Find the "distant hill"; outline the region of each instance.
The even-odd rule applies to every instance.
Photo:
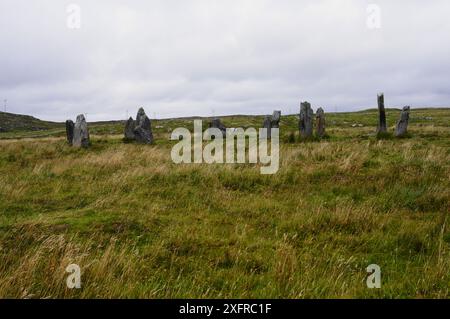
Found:
[[[47,130],[55,128],[61,127],[64,125],[61,123],[43,121],[28,115],[24,115],[0,112],[0,132],[21,131],[38,131]]]
[[[0,139],[33,137],[56,136],[60,137],[65,135],[65,124],[61,122],[55,122],[43,121],[31,116],[0,112]],[[378,109],[370,109],[361,111],[351,112],[326,113],[327,123],[327,127],[354,127],[354,125],[368,127],[376,127],[378,119],[377,113]],[[410,123],[413,125],[430,125],[450,127],[450,108],[413,108],[411,111]],[[192,129],[193,119],[201,119],[207,122],[211,117],[194,116],[186,117],[162,119],[152,119],[152,126],[156,133],[166,134],[174,129],[178,127],[187,127]],[[259,127],[262,123],[264,115],[240,115],[222,115],[216,116],[222,119],[225,126],[230,127]],[[124,120],[112,120],[106,121],[89,122],[89,129],[92,134],[103,135],[114,134],[118,135],[123,134]],[[298,121],[298,114],[282,115],[282,124],[284,129],[293,131],[297,131]],[[400,109],[390,108],[386,109],[388,124],[391,126],[395,125],[400,113]]]

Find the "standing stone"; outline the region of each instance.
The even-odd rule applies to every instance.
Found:
[[[74,130],[74,124],[72,120],[67,120],[66,123],[66,134],[68,143],[71,145],[73,144]]]
[[[387,131],[386,121],[386,117],[384,101],[384,94],[382,93],[380,94],[378,94],[377,100],[378,100],[379,120],[378,126],[377,133],[386,133]]]
[[[262,136],[264,138],[266,137],[270,139],[271,137],[271,129],[274,128],[279,128],[279,124],[281,117],[281,111],[274,111],[272,116],[269,116],[269,115],[264,118],[263,127],[263,128],[267,129],[267,134]]]
[[[264,132],[263,133],[261,137],[264,138],[271,138],[271,137],[272,119],[272,117],[268,115],[264,117],[263,128],[267,130]]]
[[[76,122],[74,126],[73,139],[73,146],[76,147],[88,147],[90,144],[90,140],[88,128],[84,115],[83,116],[82,114],[77,116]]]
[[[405,106],[402,111],[401,114],[400,120],[398,122],[396,126],[395,135],[397,137],[402,137],[406,135],[407,133],[407,129],[409,121],[410,106]]]
[[[134,131],[135,127],[135,122],[131,116],[126,123],[125,126],[124,135],[124,139],[127,141],[131,141],[135,139]]]
[[[274,111],[274,112],[271,119],[271,127],[274,128],[279,128],[279,124],[281,117],[281,111]]]
[[[137,142],[147,144],[152,144],[153,142],[153,136],[151,128],[151,123],[149,118],[147,117],[143,108],[140,108],[137,114],[136,121],[136,126],[134,129],[134,137]]]
[[[325,114],[323,109],[321,108],[319,108],[316,113],[316,133],[318,137],[322,138],[325,134]]]
[[[300,134],[302,138],[311,138],[313,133],[313,111],[309,102],[302,102],[301,104],[300,111],[300,115],[299,126]]]
[[[209,127],[212,128],[218,128],[222,133],[224,138],[226,135],[226,128],[222,123],[220,119],[216,118],[211,121]]]

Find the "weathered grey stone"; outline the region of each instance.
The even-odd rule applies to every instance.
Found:
[[[142,107],[138,110],[136,118],[136,125],[138,126],[142,126],[143,122],[144,124],[145,119],[147,116],[143,108]],[[148,129],[147,127],[146,129]]]
[[[281,111],[274,111],[271,120],[271,124],[272,128],[279,128],[279,124],[281,117]]]
[[[268,115],[264,117],[263,128],[267,130],[265,131],[263,131],[261,138],[271,138],[272,119],[272,117]]]
[[[137,142],[147,144],[152,144],[153,142],[153,137],[150,120],[145,113],[144,109],[140,108],[137,114],[136,121],[136,126],[134,129],[134,137]]]
[[[402,111],[401,114],[400,120],[398,122],[396,126],[395,135],[397,137],[402,137],[406,135],[409,121],[410,106],[405,106]]]
[[[325,114],[323,109],[321,108],[319,108],[316,113],[316,133],[318,137],[323,137],[325,134]]]
[[[380,95],[379,93],[377,97],[379,114],[379,119],[377,133],[385,133],[387,132],[386,117],[384,101],[384,95],[382,92]]]
[[[74,126],[73,139],[73,146],[76,147],[86,147],[90,146],[90,140],[88,128],[84,115],[81,114],[77,116],[76,122]]]
[[[135,136],[135,140],[139,143],[148,144],[152,144],[153,142],[153,137],[151,131],[146,130],[141,127],[136,127],[134,131]]]
[[[263,128],[267,129],[267,131],[263,133],[262,139],[263,138],[271,138],[271,129],[274,128],[279,128],[279,124],[281,117],[281,111],[274,111],[272,116],[269,116],[269,115],[264,118],[263,127]]]
[[[300,108],[300,115],[299,124],[300,136],[303,138],[311,138],[313,134],[313,111],[309,102],[302,102]]]
[[[226,128],[222,123],[220,119],[216,118],[210,122],[209,128],[218,128],[222,133],[225,138],[226,135]]]
[[[67,142],[71,145],[73,144],[74,130],[74,122],[71,120],[67,120],[66,123],[66,130]]]
[[[126,123],[125,126],[124,135],[124,139],[127,141],[131,141],[135,139],[134,131],[135,127],[135,122],[131,116]]]

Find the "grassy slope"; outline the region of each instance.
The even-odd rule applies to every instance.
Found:
[[[45,131],[53,129],[60,129],[64,126],[62,123],[58,123],[45,121],[40,120],[31,116],[0,112],[0,133],[11,132],[28,132]]]
[[[300,297],[450,297],[450,229],[449,225],[450,171],[450,110],[413,110],[410,139],[376,140],[373,134],[377,113],[367,112],[328,115],[330,139],[318,142],[287,143],[287,134],[295,132],[296,118],[292,116],[282,118],[281,169],[275,176],[262,176],[254,165],[174,165],[169,157],[172,143],[167,140],[169,130],[186,124],[186,120],[160,121],[154,125],[158,139],[155,146],[122,144],[120,138],[121,126],[117,124],[92,126],[93,146],[89,151],[69,148],[61,137],[0,141],[0,297]],[[77,262],[82,268],[83,289],[74,291],[65,288],[65,266]],[[366,268],[372,262],[382,267],[382,290],[368,290],[365,284]],[[226,117],[224,123],[233,127],[259,125],[262,118]],[[398,116],[398,111],[389,110],[388,122],[392,124]],[[362,123],[363,127],[350,127],[355,123]]]

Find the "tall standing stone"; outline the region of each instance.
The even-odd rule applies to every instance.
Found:
[[[85,119],[84,115],[81,114],[77,116],[76,122],[74,126],[73,139],[73,146],[76,147],[86,147],[90,146],[90,138],[87,123]]]
[[[264,117],[263,128],[267,130],[263,133],[262,139],[263,138],[271,138],[272,119],[272,117],[268,115]]]
[[[134,136],[136,141],[140,143],[149,144],[153,143],[153,137],[150,120],[145,113],[144,109],[142,108],[141,107],[138,111],[136,119],[136,126],[134,129]]]
[[[281,117],[281,111],[274,111],[271,120],[271,127],[274,128],[279,128],[279,124]]]
[[[395,135],[397,137],[402,137],[406,135],[409,121],[410,106],[405,106],[402,111],[401,114],[400,120],[398,122],[396,126]]]
[[[377,133],[385,133],[387,132],[386,117],[384,101],[384,94],[382,93],[380,94],[378,94],[377,101],[378,99],[378,103],[379,119]]]
[[[218,128],[222,133],[224,138],[226,135],[226,128],[222,123],[220,119],[216,118],[210,122],[209,128]]]
[[[271,137],[271,129],[274,128],[279,128],[279,124],[281,117],[281,111],[274,111],[272,116],[269,116],[269,115],[264,118],[263,126],[267,131],[266,137],[270,139]]]
[[[124,135],[124,139],[127,141],[131,141],[135,139],[134,131],[135,127],[135,122],[131,116],[126,123],[125,126]]]
[[[73,144],[74,130],[74,122],[71,120],[67,120],[66,123],[66,130],[67,142],[71,145]]]
[[[305,139],[310,138],[312,137],[313,131],[313,111],[309,102],[302,102],[300,107],[300,111],[299,128],[301,137]]]
[[[316,113],[316,132],[317,136],[321,138],[322,137],[325,135],[325,114],[323,109],[321,108],[319,108]]]

